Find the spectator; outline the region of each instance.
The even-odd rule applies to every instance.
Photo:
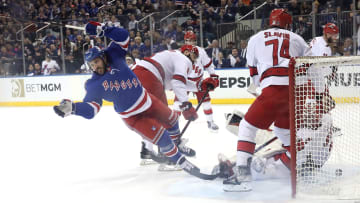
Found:
[[[29,64],[28,68],[27,69],[26,75],[29,76],[34,76],[35,74],[35,69],[33,65],[34,64]]]
[[[238,50],[235,48],[233,48],[231,53],[228,58],[229,58],[231,67],[245,67],[246,63],[246,59],[245,59],[239,55]]]
[[[46,37],[44,39],[44,43],[48,44],[46,45],[53,44],[55,43],[56,37],[54,35],[53,36],[50,30],[47,30],[46,33]]]
[[[97,5],[93,2],[92,1],[91,6],[88,12],[89,12],[90,17],[94,17],[97,16],[98,11],[98,7],[95,6]]]
[[[218,56],[219,55],[218,59],[215,59],[213,62],[214,66],[217,68],[227,68],[231,67],[230,64],[230,60],[225,58],[224,57],[224,56],[222,52],[219,52]]]
[[[227,41],[227,45],[226,47],[223,51],[224,57],[227,58],[228,58],[228,57],[231,53],[233,48],[236,48],[234,47],[235,43],[233,41],[229,41],[228,43]]]
[[[59,71],[60,70],[60,66],[58,64],[55,60],[52,60],[50,55],[46,55],[46,57],[44,61],[42,62],[41,73],[44,75],[51,75]]]
[[[151,13],[155,11],[154,7],[150,0],[146,0],[145,3],[145,5],[143,5],[143,12],[147,13]]]
[[[126,62],[129,68],[130,68],[131,70],[134,65],[135,64],[133,58],[132,60],[132,56],[131,58],[128,54],[125,59],[126,59]]]
[[[241,40],[240,42],[240,46],[239,55],[245,60],[245,64],[246,66],[246,61],[247,45],[247,41],[245,40]]]
[[[352,55],[353,51],[353,42],[352,38],[348,37],[346,39],[345,37],[344,43],[342,47],[342,50],[341,50],[344,56],[345,55]]]
[[[128,30],[133,30],[137,31],[138,29],[138,21],[136,19],[134,14],[130,14],[129,16],[129,20],[130,20],[128,24]]]
[[[223,51],[222,50],[219,46],[218,40],[213,40],[210,46],[206,50],[207,54],[212,60],[213,61],[217,60],[217,61],[221,60],[219,58],[219,53]]]
[[[41,71],[41,67],[39,63],[35,63],[34,68],[34,75],[42,75]]]
[[[184,39],[184,33],[181,26],[177,25],[176,28],[176,38],[175,38],[177,42],[182,43],[183,43]]]
[[[149,38],[146,38],[144,44],[141,45],[139,50],[140,52],[140,58],[143,59],[144,57],[148,57],[151,56],[151,43]]]

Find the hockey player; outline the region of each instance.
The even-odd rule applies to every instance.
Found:
[[[235,171],[234,175],[223,182],[225,191],[251,191],[252,189],[250,184],[252,179],[250,166],[252,162],[252,158],[255,148],[255,137],[258,129],[268,129],[273,122],[274,124],[274,134],[282,141],[284,148],[289,150],[290,144],[289,117],[289,105],[288,70],[289,58],[299,56],[310,55],[311,52],[309,47],[302,37],[288,30],[292,23],[292,17],[283,9],[275,9],[271,11],[269,22],[270,28],[259,32],[250,38],[248,45],[247,60],[249,67],[251,76],[254,84],[262,88],[262,92],[250,107],[244,117],[241,121],[239,127],[237,149],[237,157]],[[289,166],[290,160],[290,154],[286,153],[279,158],[285,165]]]
[[[326,79],[331,80],[335,79],[337,70],[337,66],[325,67],[315,67],[310,64],[299,70],[303,72],[304,78],[298,82],[296,91],[297,95],[297,103],[298,109],[296,126],[298,138],[297,143],[300,143],[297,149],[298,163],[305,165],[307,172],[316,170],[317,168],[321,168],[328,159],[332,148],[332,143],[333,137],[341,134],[340,128],[334,127],[330,112],[335,106],[335,102],[329,93],[329,89],[326,83]],[[313,56],[332,56],[332,48],[336,46],[339,35],[339,29],[334,23],[327,23],[323,29],[323,35],[315,38],[311,41],[310,46]],[[303,170],[299,173],[305,173]]]
[[[93,72],[92,77],[85,83],[86,94],[82,102],[76,103],[66,99],[62,100],[59,105],[54,106],[54,110],[59,116],[64,117],[74,114],[91,120],[99,111],[102,105],[102,100],[113,102],[114,109],[128,126],[144,138],[159,146],[160,152],[166,156],[172,162],[177,164],[190,174],[194,174],[194,170],[198,172],[198,168],[186,160],[184,156],[179,150],[170,137],[170,132],[177,128],[176,124],[178,119],[178,115],[170,109],[155,96],[145,90],[136,75],[130,70],[125,61],[125,57],[129,42],[129,34],[127,30],[115,27],[109,27],[103,24],[96,22],[89,22],[85,28],[87,34],[99,37],[107,37],[113,40],[106,49],[101,50],[97,47],[90,48],[85,54],[85,60],[90,66]],[[183,112],[195,112],[194,108],[190,106]]]
[[[185,45],[181,47],[181,51],[177,50],[173,51],[168,51],[168,50],[157,53],[150,57],[146,57],[142,60],[138,62],[133,70],[138,77],[145,89],[159,99],[167,106],[167,100],[165,90],[172,90],[180,103],[181,103],[180,108],[182,111],[183,115],[186,120],[195,120],[198,114],[194,111],[183,111],[193,105],[188,100],[187,92],[188,74],[199,55],[197,48],[191,45]],[[185,146],[186,140],[179,140],[178,137],[180,132],[177,124],[176,123],[177,128],[169,132],[173,140],[178,143],[179,149],[186,155],[191,157],[195,155],[195,151]],[[142,160],[150,157],[148,155],[146,158],[145,154],[153,153],[152,144],[146,141],[142,149],[141,156]],[[201,82],[203,87],[211,86],[215,86],[216,80],[209,78]]]
[[[202,47],[196,46],[196,34],[192,31],[187,31],[184,36],[185,44],[194,46],[199,50],[199,55],[188,75],[188,80],[193,81],[188,84],[188,88],[190,92],[194,92],[199,102],[204,95],[206,90],[199,89],[197,84],[201,83],[204,79],[203,77],[205,69],[209,73],[210,77],[216,81],[218,87],[219,81],[219,76],[215,72],[215,67],[212,62],[212,61],[208,56],[206,52]],[[213,113],[210,99],[210,95],[208,94],[203,102],[203,108],[205,116],[207,121],[208,127],[212,132],[218,132],[218,127],[215,123],[213,117]],[[175,102],[174,105],[175,108],[181,104],[179,102]]]
[[[323,35],[318,37],[315,37],[310,43],[310,47],[314,56],[332,56],[332,47],[336,47],[339,36],[339,28],[333,23],[328,23],[324,26],[323,31]]]

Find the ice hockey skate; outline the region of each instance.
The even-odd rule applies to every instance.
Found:
[[[146,150],[145,144],[146,143],[142,142],[141,153],[140,151],[140,156],[141,162],[140,160],[140,165],[144,166],[147,165],[152,165],[158,163],[156,162],[152,159],[152,154],[155,153],[151,151],[147,149]]]
[[[186,144],[188,141],[188,139],[182,138],[177,141],[175,141],[175,145],[176,144],[178,148],[181,153],[188,157],[194,157],[196,155],[196,151],[192,149],[191,148],[186,146]]]
[[[246,166],[236,166],[233,168],[234,172],[234,175],[227,179],[223,181],[223,190],[227,192],[247,192],[252,190],[251,183],[252,179],[250,166],[252,158],[249,158]]]
[[[215,121],[207,121],[208,127],[211,132],[216,132],[214,133],[218,132],[219,127],[218,126],[218,125],[213,122]]]

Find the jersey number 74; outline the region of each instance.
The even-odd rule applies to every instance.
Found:
[[[279,40],[277,39],[272,39],[274,40],[265,41],[265,45],[267,46],[272,45],[273,47],[273,54],[272,52],[273,60],[273,66],[277,66],[278,64],[279,58],[278,60],[279,44]],[[289,39],[283,39],[280,49],[279,57],[290,59],[289,50]]]

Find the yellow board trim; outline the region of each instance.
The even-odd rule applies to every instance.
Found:
[[[58,105],[60,101],[35,101],[27,102],[29,101],[24,101],[22,102],[0,102],[0,107],[6,107],[27,106],[51,106]],[[212,99],[211,102],[213,104],[251,104],[253,103],[255,99],[253,98],[240,98],[236,99]],[[342,98],[338,97],[333,99],[338,103],[336,104],[353,103],[360,103],[360,97],[346,97]],[[106,105],[104,106],[112,105],[112,102],[103,101],[103,105]],[[193,99],[190,100],[193,104],[197,104],[197,100]],[[171,105],[175,102],[172,100],[168,100],[168,104]]]
[[[26,106],[51,106],[58,105],[60,101],[25,101],[23,102],[0,102],[0,107],[7,107]],[[250,104],[255,100],[253,99],[248,98],[245,98],[241,99],[212,99],[211,102],[213,104]],[[112,102],[103,101],[103,105],[112,105]],[[172,100],[168,100],[168,104],[172,105],[175,102]],[[197,104],[197,101],[194,99],[189,100],[194,104]]]

